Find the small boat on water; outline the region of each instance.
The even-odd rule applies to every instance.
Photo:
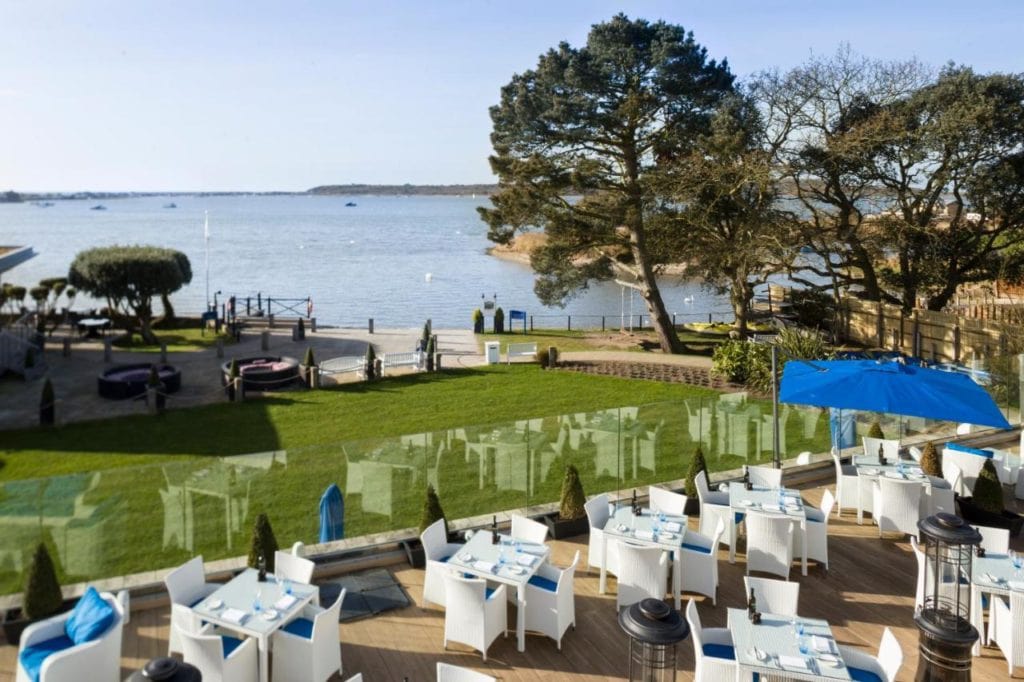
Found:
[[[45,208],[47,207],[51,207],[55,204],[54,203],[49,201],[40,201],[35,203],[36,206]]]
[[[346,207],[355,207],[358,205],[354,202],[352,202],[350,201],[345,204]]]
[[[173,209],[178,208],[176,204],[172,202],[164,205],[163,208],[168,209]]]
[[[98,211],[103,210],[107,210],[107,209],[104,205],[100,204],[93,206],[90,210]]]

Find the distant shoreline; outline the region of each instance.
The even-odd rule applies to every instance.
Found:
[[[64,192],[34,192],[0,191],[0,203],[19,203],[39,201],[119,199],[123,198],[208,196],[476,196],[487,197],[497,191],[497,185],[491,184],[447,185],[385,185],[352,184],[348,185],[322,185],[303,191],[161,191],[138,192],[134,191],[114,192],[86,191]]]

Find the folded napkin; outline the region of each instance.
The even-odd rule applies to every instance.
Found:
[[[901,480],[905,478],[902,474],[898,472],[889,471],[884,474],[887,478],[895,479],[899,479]]]
[[[249,614],[241,610],[233,608],[228,608],[223,613],[221,617],[226,621],[235,624],[242,624]]]
[[[812,636],[812,647],[816,652],[829,653],[835,653],[833,642],[830,638],[814,635],[816,636]]]
[[[778,512],[782,511],[782,507],[778,504],[764,503],[760,507],[765,511],[771,511]]]
[[[779,655],[778,658],[780,666],[784,668],[790,668],[803,670],[807,670],[808,668],[807,662],[805,658],[798,656]]]
[[[477,560],[472,564],[475,569],[482,571],[489,572],[493,572],[495,568],[495,563],[489,562],[482,560]]]
[[[639,529],[635,531],[635,537],[646,540],[654,540],[654,535],[653,531],[649,530],[643,530]]]
[[[925,472],[919,467],[910,467],[909,470],[910,473],[916,475],[921,475]]]
[[[523,566],[530,567],[537,561],[537,557],[532,555],[525,554],[516,557],[516,563]]]
[[[536,556],[544,556],[547,552],[547,547],[544,545],[522,543],[521,548],[522,552],[528,554]]]
[[[274,603],[274,608],[283,611],[285,611],[292,607],[299,599],[293,595],[288,595],[286,594]]]
[[[666,531],[674,533],[679,533],[682,529],[681,524],[676,522],[666,522],[663,527]]]

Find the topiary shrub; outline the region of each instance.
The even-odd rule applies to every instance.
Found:
[[[429,321],[424,323],[424,324],[419,345],[419,349],[425,351],[431,338],[431,326]]]
[[[484,317],[483,312],[479,309],[475,309],[472,315],[473,329],[474,333],[479,334],[484,333]]]
[[[155,365],[150,367],[149,375],[147,381],[147,386],[152,388],[156,388],[160,387],[161,383],[158,370]]]
[[[548,348],[544,347],[545,348],[538,348],[536,354],[536,358],[540,365],[542,369],[549,367],[549,352]]]
[[[876,418],[871,424],[868,431],[867,436],[870,438],[880,439],[884,439],[885,437],[881,427],[880,421]]]
[[[494,318],[493,322],[494,326],[494,333],[499,334],[504,333],[504,329],[505,315],[503,310],[501,307],[497,307],[494,314]]]
[[[312,367],[316,366],[316,364],[312,347],[307,347],[307,349],[303,360],[303,364],[308,367]]]
[[[240,369],[238,365],[237,359],[232,359],[229,366],[228,377],[226,385],[226,394],[229,401],[234,401],[236,396],[236,381],[240,376]]]
[[[25,581],[22,610],[25,616],[31,620],[37,620],[57,613],[61,608],[63,600],[60,586],[52,559],[44,543],[40,542],[36,548],[28,568]]]
[[[426,347],[426,371],[430,372],[434,371],[436,347],[435,346],[435,337],[430,335]]]
[[[695,481],[698,474],[703,470],[707,475],[707,466],[702,448],[698,446],[695,451],[693,456],[690,461],[685,481],[685,493],[689,498],[697,499],[698,493]]]
[[[268,517],[265,513],[260,513],[256,518],[254,523],[250,549],[248,554],[247,565],[252,568],[258,568],[258,559],[262,555],[264,559],[267,571],[274,572],[274,555],[279,547]]]
[[[54,388],[48,376],[44,382],[41,393],[39,412],[41,425],[53,425],[55,421],[55,395]]]
[[[365,356],[365,376],[367,380],[371,380],[375,378],[375,374],[376,355],[373,346],[368,344]]]
[[[438,496],[432,484],[428,484],[426,491],[420,522],[420,531],[423,531],[438,520],[445,519],[445,515],[440,503]],[[447,523],[445,520],[445,530],[447,535]]]
[[[937,477],[942,477],[941,457],[938,450],[933,443],[929,442],[923,448],[920,464],[922,471],[927,475]]]
[[[992,458],[987,458],[976,480],[973,491],[973,505],[993,514],[1001,514],[1003,510],[1003,491]]]
[[[750,355],[753,344],[746,341],[729,340],[719,344],[712,353],[712,372],[725,378],[731,382],[741,384],[747,381],[750,369]]]
[[[559,512],[559,518],[563,520],[575,520],[585,516],[585,497],[578,470],[575,466],[570,464],[565,466],[565,473],[562,484]]]

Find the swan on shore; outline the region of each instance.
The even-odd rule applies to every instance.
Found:
[[[432,273],[429,273],[429,272],[425,274],[425,281],[428,283],[432,281]]]

